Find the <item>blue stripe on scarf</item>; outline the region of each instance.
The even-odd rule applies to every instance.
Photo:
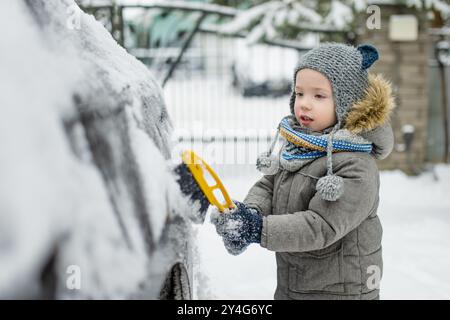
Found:
[[[294,135],[307,142],[320,147],[325,148],[327,147],[327,138],[321,136],[317,136],[306,134],[293,130],[290,126],[287,119],[282,119],[280,124],[285,130]],[[358,144],[345,141],[341,140],[333,140],[333,149],[336,149],[345,151],[368,152],[368,153],[372,151],[372,144]]]
[[[325,156],[326,154],[326,152],[320,151],[311,151],[313,152],[309,152],[301,154],[293,154],[283,153],[282,156],[285,160],[302,159],[313,159],[319,157]]]

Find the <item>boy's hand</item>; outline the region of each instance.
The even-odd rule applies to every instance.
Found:
[[[247,207],[245,204],[237,201],[233,201],[237,208],[231,213],[221,213],[215,210],[211,213],[211,222],[216,226],[216,231],[223,239],[225,247],[230,254],[237,255],[241,253],[252,243],[260,243],[263,220],[262,215],[255,209]]]

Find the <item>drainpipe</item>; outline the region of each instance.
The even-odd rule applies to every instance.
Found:
[[[449,45],[442,34],[435,46],[435,57],[438,64],[440,78],[441,90],[441,95],[442,115],[443,119],[444,139],[444,149],[443,162],[448,164],[449,160],[449,138],[448,117],[448,113],[447,106],[448,102],[447,93],[447,84],[445,72],[445,66],[444,59],[448,58],[449,50]]]

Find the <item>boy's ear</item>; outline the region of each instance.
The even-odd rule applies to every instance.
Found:
[[[377,59],[378,61],[379,55],[377,49],[373,46],[369,44],[358,45],[357,50],[361,53],[362,57],[362,64],[361,66],[363,70],[365,70],[369,68]]]

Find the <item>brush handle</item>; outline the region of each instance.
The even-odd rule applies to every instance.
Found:
[[[187,150],[182,153],[182,159],[191,172],[194,178],[210,203],[218,208],[221,213],[228,209],[233,209],[236,207],[222,183],[218,176],[210,166],[201,158],[191,150]],[[208,183],[205,178],[205,172],[208,172],[214,180],[215,184],[211,186]],[[214,190],[219,190],[222,195],[225,201],[223,204],[219,201],[214,193]]]

